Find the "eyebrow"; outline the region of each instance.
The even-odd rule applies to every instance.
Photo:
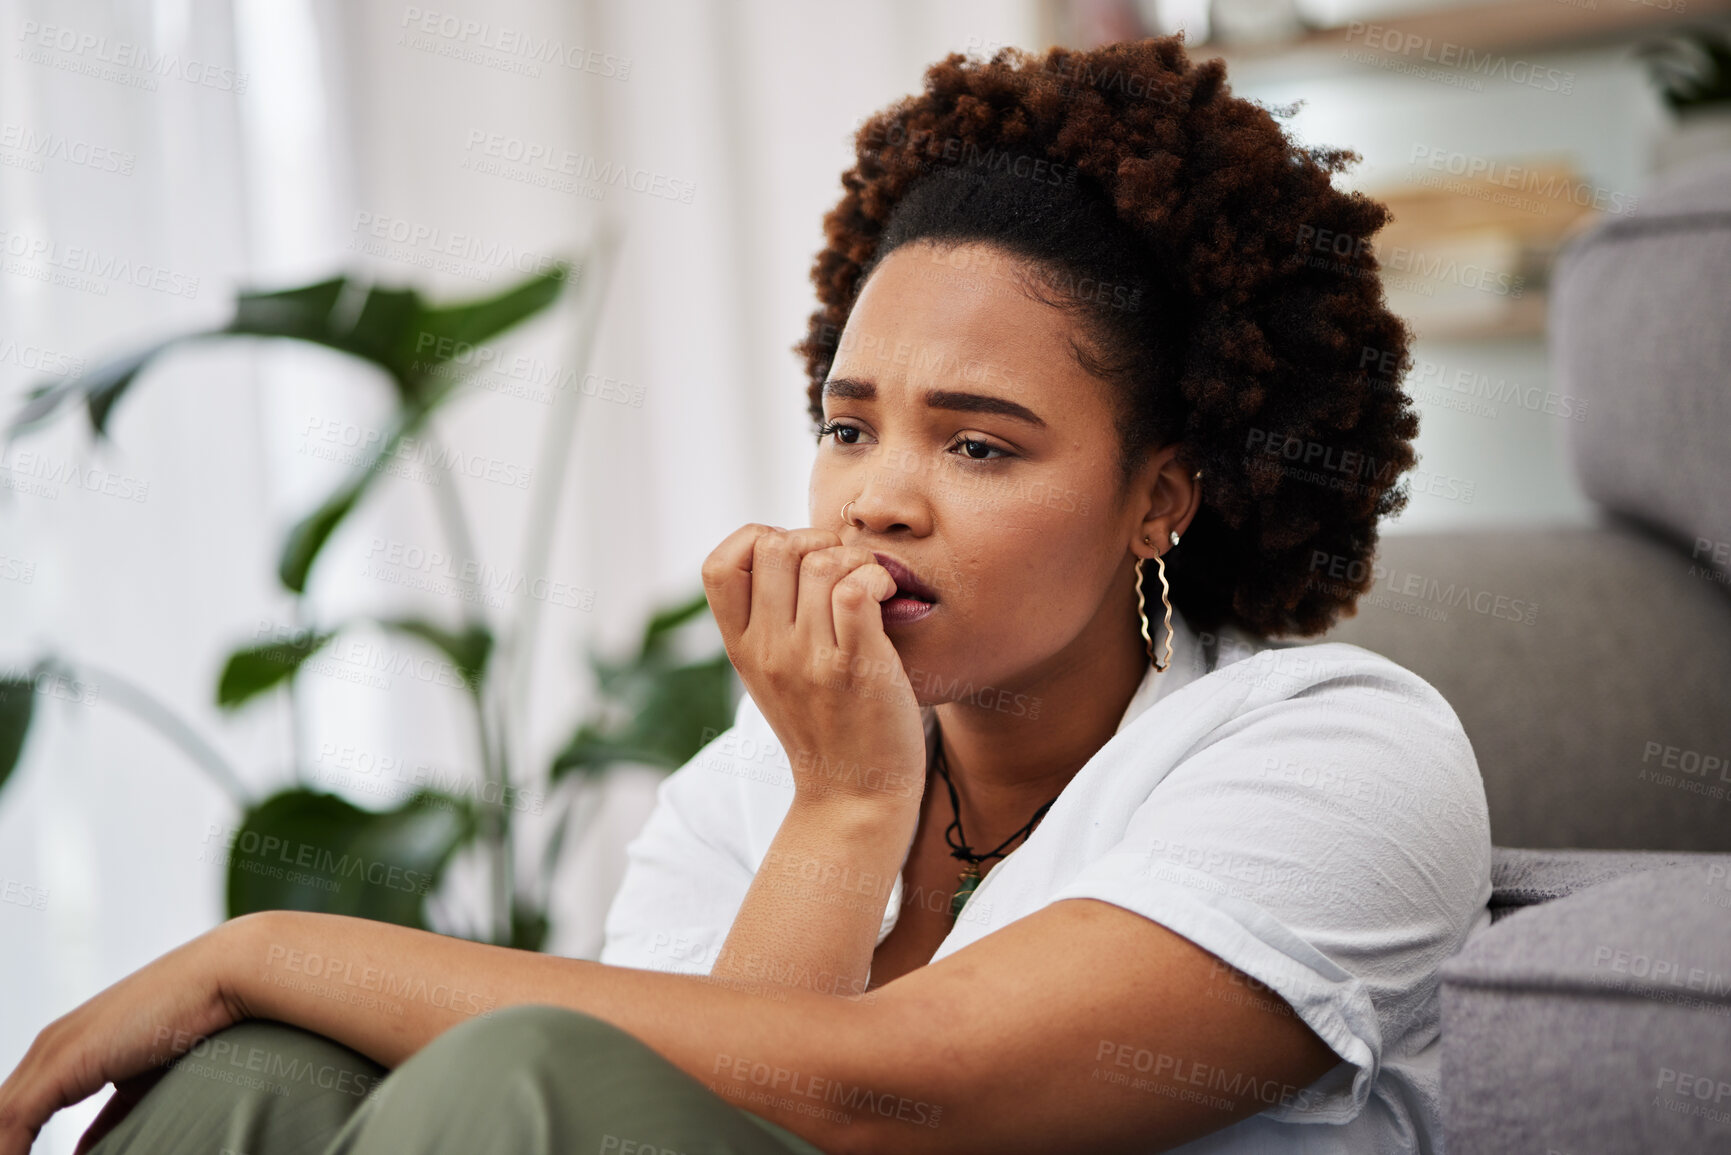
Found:
[[[927,407],[949,411],[994,414],[1022,421],[1039,428],[1046,428],[1045,421],[1028,408],[1007,399],[991,395],[945,390],[926,391],[923,396]],[[825,382],[822,396],[840,399],[868,401],[876,399],[877,391],[873,382],[852,378],[834,378]]]

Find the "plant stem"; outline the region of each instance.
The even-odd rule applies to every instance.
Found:
[[[497,803],[484,803],[481,837],[487,847],[492,898],[492,942],[501,945],[509,944],[512,922],[512,863],[513,843],[509,813],[504,804],[509,775],[501,755],[496,723],[489,705],[492,662],[484,669],[482,685],[470,688],[484,781],[490,786],[499,786]],[[455,488],[456,473],[452,472],[434,487],[434,503],[453,556],[460,559],[464,571],[479,559],[461,499]],[[462,616],[469,624],[486,627],[487,623],[480,601],[481,591],[478,577],[465,574],[459,578],[469,596],[463,598]]]
[[[252,795],[234,768],[186,722],[165,705],[135,684],[111,672],[84,663],[81,668],[56,659],[50,663],[63,673],[77,679],[81,669],[85,680],[95,680],[114,704],[150,725],[171,742],[176,745],[244,810],[252,802]]]
[[[536,470],[525,529],[519,573],[529,580],[546,570],[556,521],[581,395],[578,388],[558,390],[537,451]],[[584,275],[571,363],[572,374],[579,381],[592,356],[607,289],[622,238],[622,226],[610,215],[604,213],[598,222],[595,239]],[[505,740],[522,735],[527,726],[522,713],[527,707],[533,655],[539,632],[536,628],[541,606],[539,600],[528,596],[516,608],[515,617],[501,641],[499,658],[504,669]]]
[[[452,553],[460,562],[465,572],[478,558],[460,497],[455,490],[456,473],[450,473],[448,477],[432,487],[435,506]],[[474,624],[485,624],[485,618],[480,606],[480,590],[477,576],[458,577],[472,596],[462,598],[462,615],[465,621]]]

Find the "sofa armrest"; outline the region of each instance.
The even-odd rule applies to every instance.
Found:
[[[1640,870],[1516,912],[1476,934],[1441,970],[1441,1088],[1450,1155],[1582,1153],[1620,1151],[1723,1152],[1731,1149],[1731,855],[1704,855],[1688,865]]]
[[[1731,861],[1731,856],[1713,853],[1650,851],[1528,849],[1497,846],[1493,848],[1492,876],[1493,892],[1489,905],[1493,922],[1499,922],[1509,915],[1532,906],[1549,902],[1633,873],[1697,864],[1711,865]]]

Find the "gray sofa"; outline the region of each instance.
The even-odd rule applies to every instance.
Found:
[[[1586,402],[1583,419],[1563,422],[1571,462],[1599,514],[1594,526],[1384,536],[1379,548],[1380,594],[1326,636],[1380,651],[1425,677],[1452,703],[1471,738],[1485,782],[1495,850],[1491,924],[1443,966],[1442,1090],[1449,1155],[1731,1152],[1731,157],[1676,169],[1646,191],[1635,214],[1602,222],[1564,248],[1553,281],[1550,326],[1554,390]],[[1537,613],[1498,612],[1518,599]]]

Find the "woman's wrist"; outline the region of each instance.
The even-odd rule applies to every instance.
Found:
[[[258,959],[263,958],[282,911],[266,910],[236,916],[213,928],[201,937],[207,980],[217,998],[236,1022],[253,1017],[248,996],[249,983]]]
[[[886,793],[873,795],[797,787],[785,821],[798,822],[802,827],[830,832],[840,845],[873,845],[885,839],[901,848],[894,839],[909,837],[918,820],[921,794],[915,791],[910,798]]]

